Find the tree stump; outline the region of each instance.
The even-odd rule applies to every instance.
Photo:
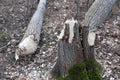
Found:
[[[70,20],[66,20],[65,23],[63,30],[62,30],[60,35],[59,38],[60,41],[58,43],[58,57],[59,69],[62,76],[65,77],[67,75],[69,68],[75,64],[80,63],[82,60],[83,62],[84,56],[83,58],[83,53],[81,45],[80,32],[80,26],[78,22],[76,21],[78,20],[71,19]]]

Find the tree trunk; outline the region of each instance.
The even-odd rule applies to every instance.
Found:
[[[94,2],[85,15],[85,20],[83,22],[83,26],[89,26],[90,29],[96,28],[96,27],[101,25],[102,22],[103,24],[103,22],[108,15],[111,10],[113,6],[117,0],[95,0]]]
[[[33,17],[32,17],[30,22],[25,33],[23,38],[19,44],[17,50],[16,48],[15,56],[16,60],[19,59],[19,55],[27,55],[35,52],[37,48],[37,44],[39,43],[41,30],[42,25],[43,21],[44,14],[45,12],[46,4],[46,0],[40,0],[38,5],[37,9],[33,15]]]
[[[80,32],[80,27],[77,21],[72,19],[73,20],[67,20],[65,23],[64,29],[62,30],[59,38],[60,40],[58,43],[58,55],[59,67],[61,75],[64,77],[67,75],[69,68],[73,66],[75,64],[79,63],[83,61],[83,54],[81,45]],[[70,28],[74,27],[73,28],[73,29]]]
[[[67,76],[68,72],[68,71],[70,68],[71,67],[75,64],[82,62],[84,60],[81,42],[80,33],[80,26],[77,20],[71,19],[67,20],[66,19],[64,26],[64,27],[61,32],[58,38],[59,39],[58,46],[58,59],[53,68],[53,69],[50,70],[46,76],[46,79],[44,80],[58,80],[59,72],[63,77]]]
[[[27,37],[29,35],[33,34],[34,35],[36,40],[39,42],[40,38],[41,29],[44,15],[46,8],[46,0],[40,0],[38,5],[37,9],[33,15],[29,24],[28,23],[28,27],[24,35],[23,39]]]
[[[84,20],[82,25],[83,27],[83,43],[84,53],[86,58],[94,58],[94,45],[89,45],[88,40],[88,36],[92,31],[94,34],[94,30],[98,27],[96,26],[100,26],[103,22],[110,12],[113,6],[117,0],[95,0],[95,1],[89,9],[85,15],[85,20]],[[94,38],[96,36],[90,36]]]

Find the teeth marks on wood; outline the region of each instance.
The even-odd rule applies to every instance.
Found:
[[[60,40],[65,41],[69,43],[73,43],[72,42],[74,38],[75,34],[74,30],[75,32],[74,28],[75,30],[75,26],[77,26],[77,22],[78,24],[77,20],[74,20],[73,18],[71,19],[66,20],[64,25],[63,28],[63,29],[60,34],[58,38]]]
[[[63,34],[60,36],[58,37],[62,37],[61,38],[58,44],[58,55],[59,59],[58,57],[59,68],[60,72],[63,77],[67,75],[69,68],[73,65],[83,61],[84,57],[83,56],[83,52],[81,44],[80,33],[80,27],[77,21],[73,19],[69,19],[65,21],[64,30],[62,30],[61,32],[65,31],[64,32],[64,36]]]
[[[95,32],[91,31],[89,31],[88,36],[88,42],[89,46],[94,46],[95,41],[96,37],[96,36]]]

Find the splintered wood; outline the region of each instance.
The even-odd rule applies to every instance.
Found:
[[[44,14],[46,9],[46,0],[40,0],[37,8],[31,19],[29,24],[28,25],[27,29],[23,37],[23,38],[19,44],[17,49],[16,50],[15,55],[15,59],[18,60],[19,59],[19,55],[28,55],[34,53],[36,51],[38,43],[39,43],[41,30],[43,21]]]
[[[69,30],[69,35],[67,36],[68,38],[68,42],[71,43],[72,43],[74,36],[74,30],[75,24],[79,23],[76,21],[78,20],[74,20],[73,18],[65,21],[65,25],[64,25],[62,30],[58,38],[60,40],[64,38],[65,36],[65,31],[67,30],[65,30],[68,26]]]
[[[81,44],[80,33],[80,25],[79,25],[77,20],[71,19],[68,20],[67,21],[66,19],[65,24],[62,31],[61,32],[60,36],[57,38],[59,38],[58,47],[58,57],[59,69],[62,76],[66,76],[68,72],[69,68],[75,64],[82,62],[84,60],[83,57],[83,53]]]

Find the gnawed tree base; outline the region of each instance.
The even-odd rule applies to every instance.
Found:
[[[90,46],[92,45],[89,45],[89,41],[88,40],[89,36],[89,32],[92,31],[94,33],[94,30],[99,26],[100,26],[105,19],[107,17],[113,6],[117,0],[95,0],[94,2],[85,15],[85,19],[82,23],[84,24],[82,24],[83,30],[82,29],[83,44],[85,58],[94,58],[94,45]],[[93,36],[91,37],[95,36],[94,34]],[[93,41],[94,43],[94,38]]]
[[[83,50],[85,59],[86,58],[95,58],[94,55],[94,45],[90,46],[88,40],[89,31],[89,27],[88,26],[84,26],[82,30],[82,44],[84,49]]]
[[[58,58],[59,68],[60,72],[63,77],[67,76],[68,72],[68,71],[72,65],[73,66],[75,64],[82,62],[84,60],[83,53],[81,45],[80,32],[80,27],[77,21],[73,19],[69,19],[71,20],[66,20],[64,27],[64,28],[61,33],[60,36],[60,40],[58,44],[58,56],[59,60]],[[61,36],[62,34],[62,38]]]

